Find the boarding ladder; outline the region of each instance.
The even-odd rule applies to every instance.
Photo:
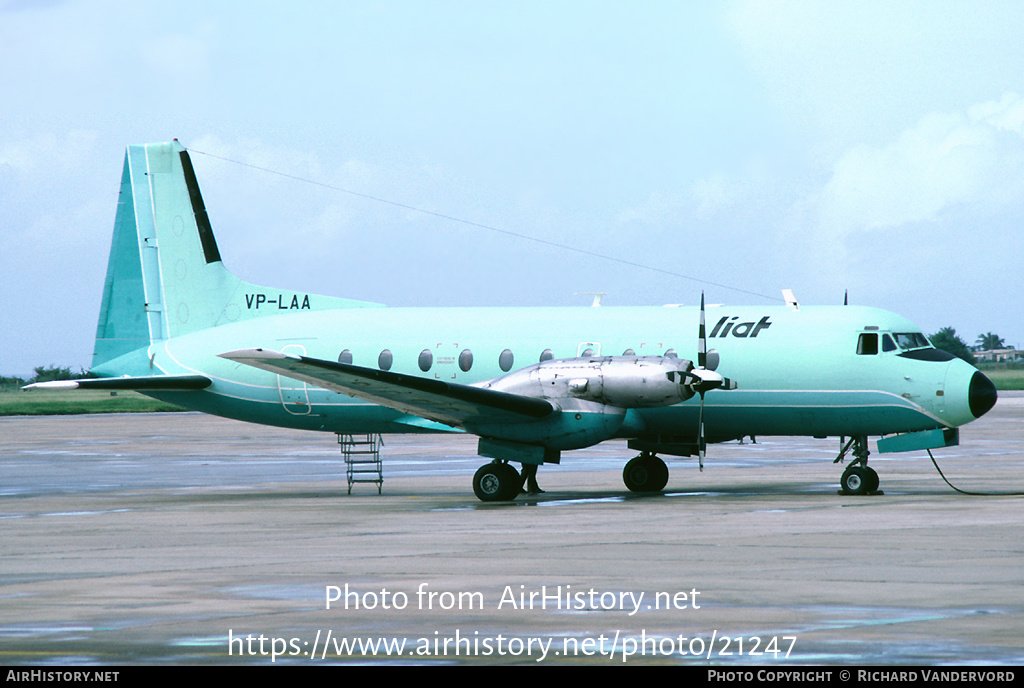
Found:
[[[382,462],[380,449],[383,445],[381,434],[369,434],[362,436],[347,434],[338,434],[338,441],[346,466],[348,489],[350,495],[354,483],[376,483],[378,490],[378,494],[381,494],[383,479]]]

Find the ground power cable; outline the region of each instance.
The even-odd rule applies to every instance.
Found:
[[[940,476],[946,483],[950,487],[957,492],[969,496],[1024,496],[1024,492],[979,492],[967,491],[959,488],[952,484],[946,477],[929,449],[926,449],[927,453]]]

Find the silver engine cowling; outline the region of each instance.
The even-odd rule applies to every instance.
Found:
[[[668,406],[685,401],[695,395],[689,385],[698,379],[690,372],[694,369],[692,362],[684,359],[658,356],[610,356],[549,360],[518,370],[484,384],[487,388],[521,395],[548,399],[561,406],[560,401],[577,400],[626,409]]]

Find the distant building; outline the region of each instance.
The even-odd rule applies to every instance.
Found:
[[[1024,351],[1010,348],[1011,349],[998,349],[979,351],[974,352],[975,358],[980,362],[1002,363],[1011,362],[1024,361]]]

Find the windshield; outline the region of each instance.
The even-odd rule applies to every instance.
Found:
[[[899,347],[904,350],[921,348],[931,346],[929,342],[921,332],[914,332],[912,333],[894,333],[894,337]]]

